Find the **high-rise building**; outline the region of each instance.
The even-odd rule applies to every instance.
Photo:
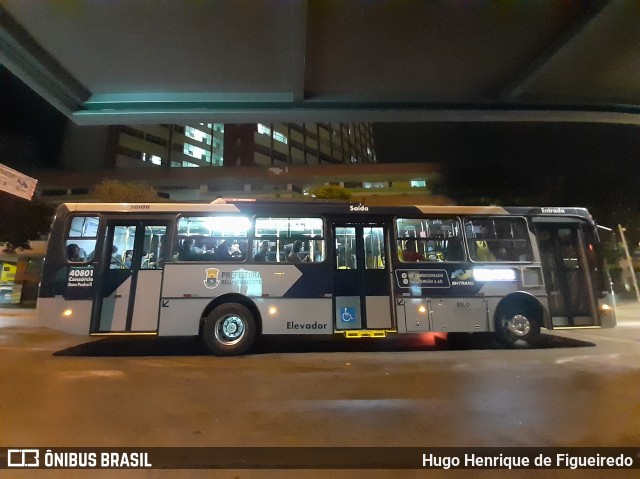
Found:
[[[194,123],[186,125],[145,125],[112,127],[117,135],[117,149],[112,166],[119,168],[148,166],[173,168],[231,166],[269,166],[343,164],[368,164],[377,162],[371,125],[367,123],[333,123],[293,124],[289,123],[253,124]]]
[[[377,163],[372,126],[367,123],[311,123],[302,124],[280,123],[227,124],[194,122],[184,125],[139,125],[94,127],[68,126],[59,171],[39,171],[38,195],[52,202],[79,201],[90,197],[92,188],[105,179],[142,182],[154,187],[163,198],[178,201],[210,201],[219,197],[252,198],[302,198],[319,185],[336,185],[349,189],[355,201],[366,201],[370,204],[429,203],[447,201],[432,196],[438,189],[441,166],[432,163],[392,164]]]

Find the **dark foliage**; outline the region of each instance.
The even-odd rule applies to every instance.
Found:
[[[29,240],[37,240],[49,232],[54,213],[54,208],[47,204],[36,201],[31,202],[21,198],[12,196],[8,193],[0,192],[0,241],[6,243],[9,249],[22,248],[29,249]]]

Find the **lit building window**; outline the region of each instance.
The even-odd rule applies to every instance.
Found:
[[[363,182],[363,187],[366,188],[384,188],[388,187],[388,183],[386,182],[365,182],[367,181]]]
[[[426,180],[411,180],[410,185],[412,186],[410,187],[422,188],[426,187]]]
[[[206,142],[209,146],[211,143],[211,135],[189,126],[185,126],[185,135],[196,140],[200,142]]]
[[[274,139],[281,142],[285,144],[287,144],[287,137],[282,134],[278,132],[274,131],[273,135]]]
[[[272,133],[270,128],[263,124],[257,123],[257,130],[259,134],[263,134],[269,136],[271,136]],[[287,137],[281,133],[273,130],[273,138],[277,141],[285,144],[289,143]]]
[[[200,159],[204,160],[210,164],[211,158],[211,153],[207,150],[198,147],[187,143],[185,143],[184,146],[183,153],[189,156]]]
[[[160,157],[158,156],[145,153],[142,153],[142,160],[145,161],[150,161],[152,164],[157,165],[161,165],[162,161]]]
[[[270,136],[271,134],[271,129],[266,126],[262,124],[258,123],[257,126],[257,130],[259,134],[264,134]]]

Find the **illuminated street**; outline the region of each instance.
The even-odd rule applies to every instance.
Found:
[[[115,338],[90,340],[36,327],[32,312],[6,309],[1,311],[0,422],[3,446],[107,446],[335,446],[342,447],[365,446],[637,446],[640,442],[639,390],[640,378],[640,306],[627,302],[619,312],[619,327],[611,330],[562,331],[545,335],[540,349],[502,350],[483,338],[450,347],[443,338],[426,347],[417,340],[386,342],[271,341],[260,345],[254,354],[237,358],[218,358],[193,350],[194,339]],[[119,471],[94,471],[97,477],[123,477]],[[267,477],[268,471],[250,474],[241,471],[233,477]],[[182,477],[204,477],[204,471],[181,471]],[[416,477],[426,471],[406,471],[405,477]],[[35,471],[26,472],[11,477],[34,477]],[[140,472],[134,477],[158,477]],[[491,471],[474,471],[479,478]],[[384,478],[393,471],[378,471]],[[221,470],[218,477],[232,477]],[[70,471],[58,471],[66,478]]]

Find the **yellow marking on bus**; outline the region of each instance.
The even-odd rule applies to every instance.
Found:
[[[553,330],[561,330],[580,329],[601,329],[601,326],[597,325],[593,326],[555,326],[554,325]]]
[[[392,333],[397,331],[394,330],[348,330],[343,332],[346,338],[383,338],[387,336],[387,333]]]
[[[97,333],[91,333],[90,336],[157,336],[157,332],[99,332]]]

